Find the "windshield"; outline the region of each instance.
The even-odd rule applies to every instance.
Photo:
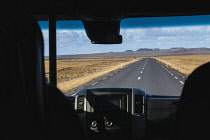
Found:
[[[208,24],[204,24],[197,22],[203,19],[198,16],[193,17],[182,17],[177,19],[175,16],[173,20],[162,18],[142,18],[126,19],[122,20],[120,33],[123,37],[123,44],[107,45],[91,44],[91,42],[86,35],[84,28],[81,21],[57,21],[57,76],[58,88],[67,95],[71,95],[83,88],[112,87],[138,88],[144,90],[147,94],[158,95],[180,95],[184,84],[188,76],[194,69],[210,60],[210,51],[209,47],[210,41],[210,27]],[[49,77],[49,67],[48,30],[45,22],[39,22],[41,26],[44,37],[45,47],[46,76]],[[167,21],[171,21],[167,25],[164,23]],[[197,24],[192,24],[188,25],[191,21]]]

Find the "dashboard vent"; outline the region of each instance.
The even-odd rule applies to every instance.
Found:
[[[84,100],[85,96],[84,95],[80,95],[78,96],[77,97],[77,108],[76,108],[78,113],[84,113]]]
[[[144,96],[142,95],[135,95],[135,113],[144,113]]]

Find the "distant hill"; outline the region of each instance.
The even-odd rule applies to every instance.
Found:
[[[58,59],[62,60],[67,59],[75,59],[83,57],[85,58],[88,57],[131,57],[148,56],[158,56],[165,55],[163,56],[170,55],[192,55],[205,54],[209,54],[210,56],[210,48],[204,48],[206,47],[198,48],[185,48],[181,47],[179,48],[164,49],[154,48],[156,49],[141,48],[135,51],[131,50],[128,50],[124,52],[111,52],[105,53],[87,54],[69,55],[58,55],[57,58]],[[46,55],[45,59],[49,59],[48,55],[47,57]]]
[[[153,51],[153,49],[143,48],[141,48],[137,50],[135,51]]]
[[[176,54],[210,54],[210,48],[173,48],[165,50],[166,53],[170,53],[171,55],[171,53]]]
[[[133,52],[133,50],[127,50],[124,52]]]

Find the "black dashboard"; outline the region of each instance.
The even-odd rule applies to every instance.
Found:
[[[122,136],[122,139],[145,139],[143,138],[151,139],[159,137],[166,138],[171,136],[174,128],[176,110],[179,100],[179,96],[156,96],[147,94],[143,91],[139,89],[133,88],[93,88],[91,89],[84,89],[77,92],[74,97],[69,97],[69,100],[74,103],[75,110],[76,110],[88,134],[90,139],[98,139],[100,136],[100,139],[106,139],[105,135],[106,136],[110,136],[109,139],[118,136]]]

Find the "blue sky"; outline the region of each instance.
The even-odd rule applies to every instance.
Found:
[[[121,23],[121,28],[120,33],[123,37],[123,43],[118,45],[105,45],[91,44],[90,40],[87,37],[82,24],[80,21],[60,21],[57,23],[58,27],[57,34],[57,55],[84,54],[90,53],[113,52],[119,52],[129,50],[136,50],[140,48],[155,48],[166,49],[174,47],[183,47],[187,48],[204,47],[210,47],[210,16],[190,16],[188,17],[175,17],[153,18],[143,18],[123,20]],[[49,37],[46,22],[40,22],[44,38],[45,46],[45,55],[48,56],[48,39]]]

